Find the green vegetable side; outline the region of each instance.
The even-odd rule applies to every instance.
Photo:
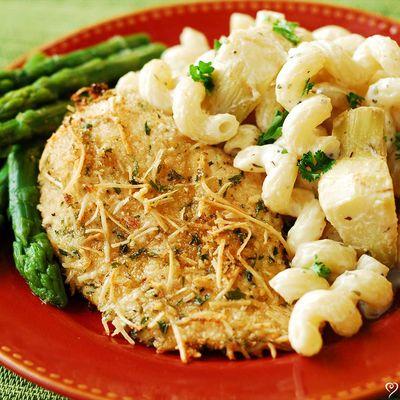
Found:
[[[83,87],[88,86],[94,83],[113,83],[120,77],[128,72],[139,69],[151,59],[159,57],[165,48],[162,44],[152,44],[141,46],[133,50],[126,50],[115,54],[105,59],[96,58],[81,65],[75,68],[66,68],[61,70],[50,76],[45,76],[37,80],[33,84],[14,91],[9,92],[0,99],[0,122],[14,117],[20,112],[32,108],[36,108],[44,104],[56,101],[65,96]]]
[[[35,55],[26,63],[22,69],[17,69],[10,71],[6,71],[0,72],[0,93],[5,93],[8,91],[31,83],[40,77],[50,75],[64,68],[72,68],[87,62],[95,58],[105,58],[122,50],[137,47],[149,43],[149,38],[147,34],[140,33],[124,37],[120,36],[115,36],[108,40],[97,45],[63,55],[55,55],[50,57],[46,57],[40,53]]]
[[[65,307],[67,303],[67,298],[59,265],[54,258],[53,249],[42,226],[40,214],[37,208],[39,197],[39,189],[37,185],[38,164],[42,151],[42,144],[36,144],[29,147],[24,147],[20,145],[15,145],[8,157],[9,203],[9,208],[15,239],[13,244],[14,260],[17,268],[30,287],[33,293],[46,303],[61,307]]]
[[[18,114],[16,118],[2,123],[0,123],[0,146],[4,146],[39,136],[44,136],[56,130],[61,123],[67,111],[68,101],[60,101],[35,110],[28,110]]]
[[[6,162],[0,170],[0,228],[2,227],[6,220],[6,214],[8,203],[8,163]]]

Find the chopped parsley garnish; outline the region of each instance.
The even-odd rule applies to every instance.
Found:
[[[302,96],[306,95],[311,91],[315,84],[316,83],[311,82],[310,79],[311,78],[308,78],[305,85],[304,89],[302,93]]]
[[[241,244],[242,243],[243,243],[247,236],[247,233],[241,229],[239,228],[237,228],[233,230],[233,232],[238,238]]]
[[[131,260],[132,259],[136,259],[140,257],[142,255],[147,254],[147,249],[145,248],[141,248],[139,249],[130,255]]]
[[[197,233],[191,235],[191,239],[189,244],[192,245],[201,245],[201,240]]]
[[[69,256],[69,253],[66,251],[60,248],[59,249],[59,253],[64,256]]]
[[[312,264],[311,269],[321,277],[326,279],[327,278],[328,278],[331,272],[331,271],[323,262],[319,261],[318,262],[318,257],[317,254],[314,258],[314,263]]]
[[[137,160],[135,160],[133,164],[132,174],[133,176],[137,176],[139,172],[139,165]]]
[[[312,182],[320,178],[322,174],[326,172],[331,169],[335,162],[335,160],[328,157],[323,151],[319,150],[314,154],[310,151],[304,154],[298,162],[299,171],[303,179],[305,179],[310,182]]]
[[[273,119],[271,125],[266,132],[262,132],[258,138],[257,145],[262,145],[271,144],[275,142],[282,134],[282,128],[284,121],[288,114],[288,111],[283,111],[277,110]]]
[[[129,335],[134,341],[137,337],[138,331],[134,329],[133,329],[129,331]]]
[[[121,254],[125,254],[128,253],[129,249],[129,248],[128,244],[124,244],[120,246],[119,249],[119,250]]]
[[[168,330],[169,326],[169,324],[162,320],[158,321],[157,321],[160,331],[164,334],[166,334]]]
[[[149,318],[147,317],[143,317],[140,322],[140,323],[142,326],[146,324],[148,322]]]
[[[168,172],[167,177],[168,181],[178,181],[183,179],[183,176],[178,173],[174,170],[173,169]]]
[[[296,45],[300,43],[300,38],[296,35],[295,30],[299,25],[298,24],[293,22],[289,22],[285,20],[276,20],[273,24],[273,31],[281,35],[293,44]]]
[[[253,275],[250,271],[246,270],[245,273],[246,280],[251,283],[253,282]]]
[[[397,132],[395,135],[395,142],[394,142],[396,150],[396,153],[395,153],[397,161],[399,158],[400,160],[400,132]]]
[[[238,300],[243,299],[246,297],[244,293],[238,288],[235,289],[230,291],[228,291],[225,295],[225,297],[229,300]]]
[[[265,205],[263,200],[261,199],[259,199],[256,204],[255,209],[256,216],[262,211],[266,212],[267,210],[266,206]]]
[[[282,149],[281,154],[288,154],[288,150],[286,149]]]
[[[278,247],[275,246],[273,249],[273,255],[276,256],[279,254],[279,250]]]
[[[115,187],[113,188],[115,193],[118,194],[122,193],[121,192],[121,188]]]
[[[218,51],[219,49],[222,45],[221,41],[217,39],[214,39],[214,50]]]
[[[129,180],[129,183],[133,185],[140,184],[140,182],[134,178],[138,175],[139,171],[139,165],[137,160],[135,160],[133,164],[132,173],[132,179]]]
[[[203,83],[207,91],[211,91],[214,87],[214,83],[212,77],[212,72],[214,71],[214,67],[212,66],[212,62],[207,62],[199,61],[199,66],[190,65],[189,70],[189,74],[194,81]]]
[[[244,173],[242,170],[240,173],[229,178],[227,179],[235,185],[239,184],[241,181],[244,175]]]
[[[207,300],[209,300],[210,297],[209,294],[206,294],[203,299],[200,295],[196,295],[194,301],[195,304],[200,305],[204,304]]]
[[[151,128],[149,126],[147,121],[146,120],[144,127],[145,133],[148,137],[149,136],[151,132]]]
[[[200,255],[200,259],[204,262],[204,261],[209,260],[209,255],[205,253]]]
[[[158,180],[154,181],[153,180],[149,180],[149,183],[151,187],[155,190],[159,192],[163,192],[167,190],[167,186],[161,184]]]
[[[353,92],[351,92],[346,95],[349,104],[352,109],[356,108],[361,105],[361,103],[365,100],[364,97],[360,96]]]

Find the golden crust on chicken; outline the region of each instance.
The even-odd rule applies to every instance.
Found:
[[[138,341],[156,347],[158,351],[179,350],[183,361],[200,356],[203,348],[224,350],[229,358],[234,358],[235,353],[261,355],[264,349],[287,348],[287,327],[291,309],[267,284],[268,280],[285,267],[285,242],[280,233],[282,225],[280,218],[266,210],[260,198],[263,176],[243,173],[232,166],[232,159],[219,148],[198,144],[179,134],[171,117],[145,103],[134,93],[123,95],[108,90],[105,95],[70,115],[48,142],[41,160],[39,181],[41,188],[40,208],[45,229],[62,262],[66,279],[72,290],[80,292],[101,311],[105,329],[124,336],[131,343]]]

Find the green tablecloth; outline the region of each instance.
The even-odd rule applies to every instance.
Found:
[[[174,2],[187,2],[191,0],[56,0],[0,0],[0,9],[2,17],[0,32],[0,66],[6,65],[12,60],[36,46],[48,41],[86,24],[140,8],[163,3]],[[64,398],[41,389],[37,386],[26,381],[0,366],[0,400],[60,400]],[[370,10],[394,17],[400,17],[400,0],[330,0],[331,3],[345,4]]]

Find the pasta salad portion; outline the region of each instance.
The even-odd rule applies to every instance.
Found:
[[[269,280],[269,286],[293,307],[289,320],[288,339],[292,348],[302,355],[311,356],[319,352],[323,344],[322,329],[327,322],[338,335],[348,337],[358,332],[364,319],[377,319],[392,305],[394,288],[387,278],[388,271],[396,266],[398,260],[396,199],[400,194],[400,49],[392,38],[377,35],[366,38],[338,26],[326,26],[311,32],[285,19],[284,14],[263,10],[254,17],[237,13],[231,15],[229,36],[217,38],[212,49],[203,34],[191,28],[184,28],[179,44],[166,50],[160,60],[151,60],[140,72],[128,74],[119,81],[116,89],[122,92],[134,88],[144,100],[172,117],[180,133],[197,142],[219,146],[233,158],[233,167],[264,177],[261,194],[263,206],[291,223],[284,242],[290,266]]]

